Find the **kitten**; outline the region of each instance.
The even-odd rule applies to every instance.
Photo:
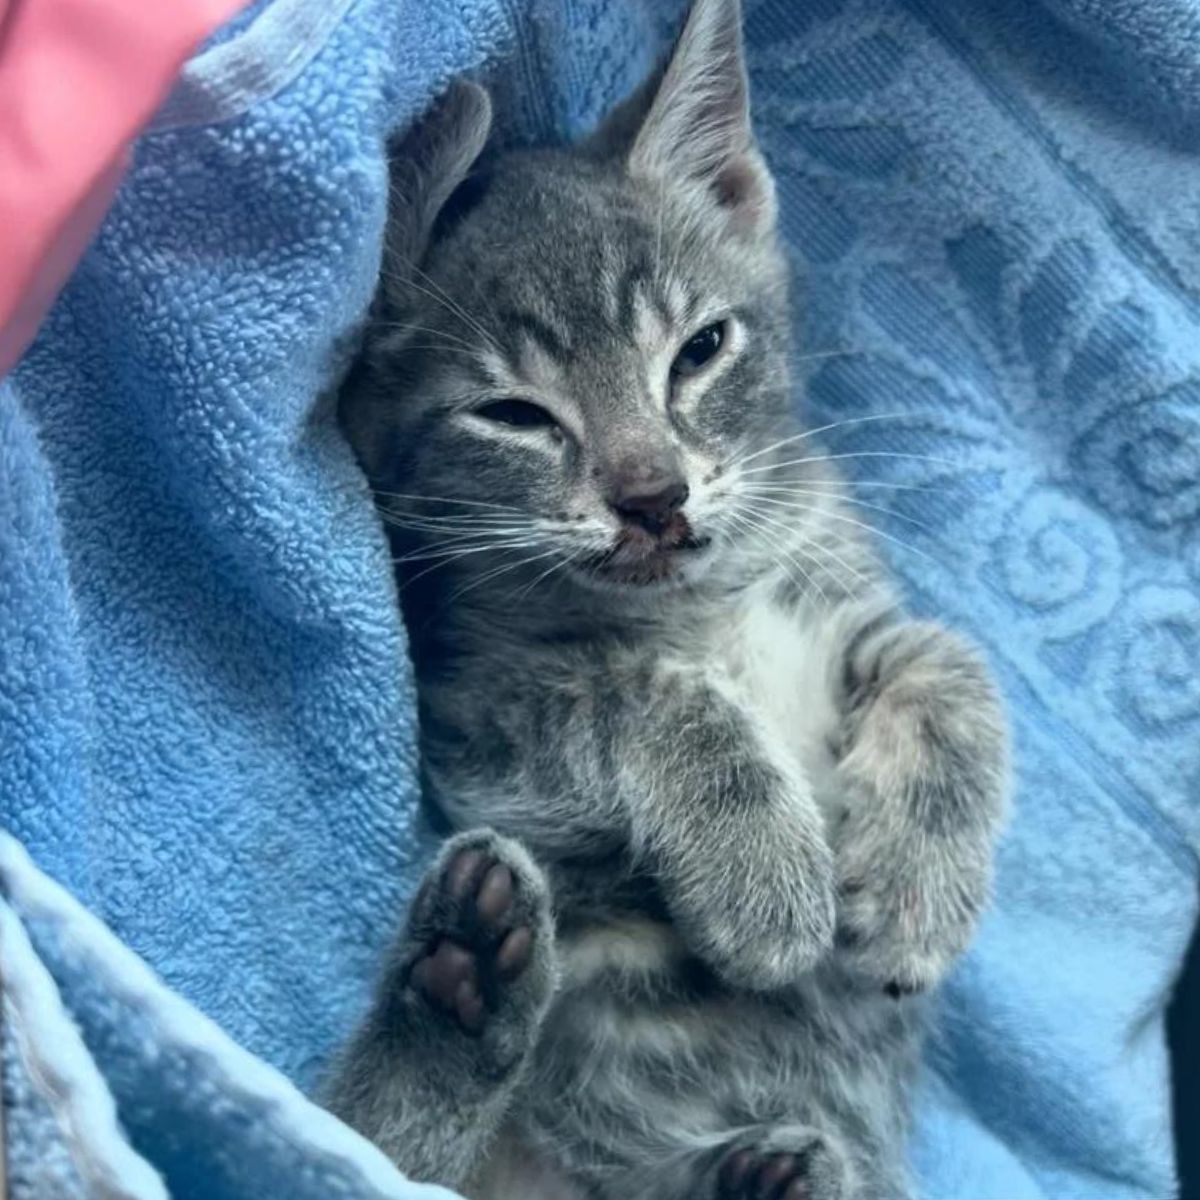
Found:
[[[418,892],[370,1013],[336,1068],[328,1103],[413,1175],[482,1197],[759,1198],[905,1197],[906,1090],[919,1050],[921,999],[965,946],[988,889],[992,843],[1004,807],[1006,742],[995,690],[972,649],[937,626],[907,621],[829,466],[794,423],[788,367],[787,268],[777,240],[773,184],[751,134],[737,0],[697,0],[668,63],[579,148],[511,153],[473,172],[489,131],[490,101],[476,85],[456,84],[399,151],[379,318],[341,404],[343,420],[392,530],[419,688],[424,791],[454,833]]]

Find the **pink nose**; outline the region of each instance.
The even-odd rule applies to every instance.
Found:
[[[628,478],[618,481],[609,498],[610,505],[623,519],[654,533],[661,532],[675,512],[685,504],[689,495],[688,485],[682,477],[671,475],[660,475],[650,477]]]

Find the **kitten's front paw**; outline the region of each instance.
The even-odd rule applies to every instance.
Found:
[[[729,983],[755,990],[770,990],[792,985],[808,973],[834,946],[835,896],[833,861],[828,847],[820,839],[779,837],[773,840],[769,835],[750,848],[730,847],[724,859],[703,884],[693,888],[692,919],[684,921],[686,941]]]
[[[413,908],[408,934],[410,948],[406,984],[410,1005],[426,1012],[435,1028],[440,1024],[446,1036],[472,1039],[497,1072],[508,1070],[531,1046],[555,985],[557,969],[548,891],[542,873],[518,844],[486,830],[463,833],[450,840],[427,878]]]
[[[851,832],[839,843],[837,943],[840,962],[851,972],[894,998],[928,990],[938,983],[968,944],[990,887],[990,843],[981,840],[974,848],[960,839],[941,841],[935,838],[883,843],[877,831],[856,837]]]

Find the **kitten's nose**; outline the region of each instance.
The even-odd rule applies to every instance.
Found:
[[[648,476],[626,477],[617,481],[610,495],[610,504],[622,518],[655,534],[662,532],[672,516],[688,499],[690,489],[682,476],[664,473]]]

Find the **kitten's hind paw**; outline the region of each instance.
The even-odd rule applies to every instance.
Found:
[[[556,981],[556,967],[548,890],[541,872],[518,844],[486,830],[461,834],[450,840],[424,882],[409,919],[407,989],[413,1001],[452,1036],[463,1034],[480,1041],[499,1070],[519,1058],[531,1043]]]
[[[843,1158],[819,1133],[801,1128],[771,1130],[761,1141],[738,1144],[726,1154],[718,1170],[715,1200],[841,1200],[848,1195],[846,1171]]]

